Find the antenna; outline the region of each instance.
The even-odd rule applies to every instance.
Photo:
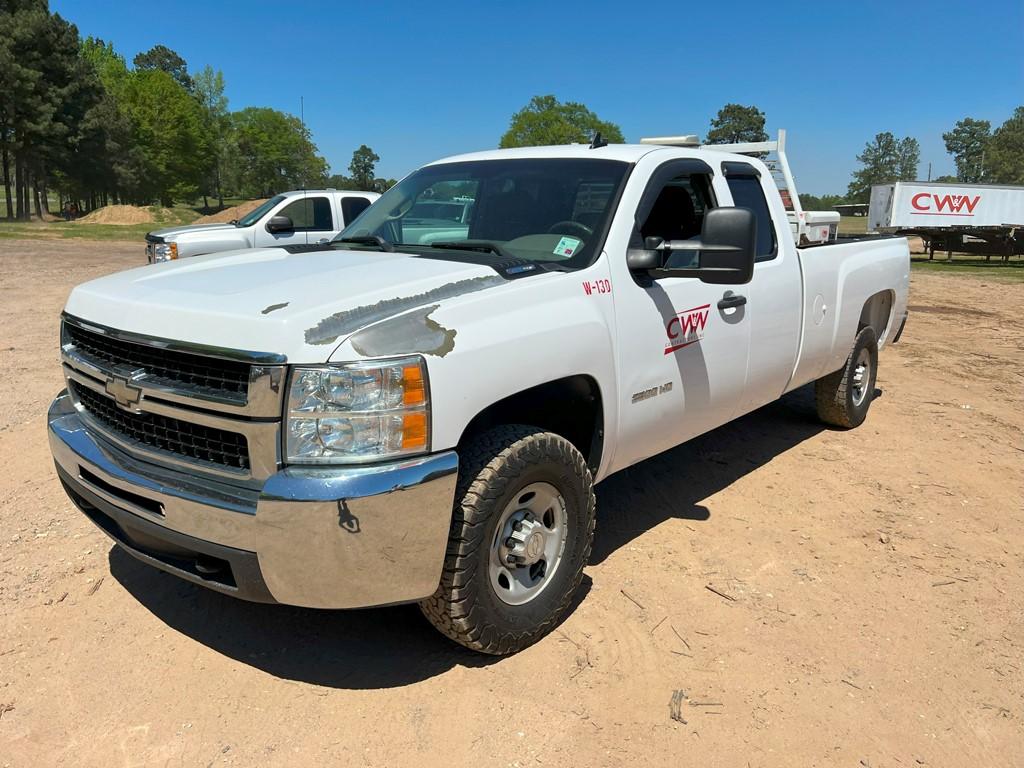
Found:
[[[597,149],[608,145],[608,141],[604,139],[599,131],[594,135],[591,143],[589,149]]]

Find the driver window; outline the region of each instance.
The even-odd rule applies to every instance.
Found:
[[[332,231],[333,225],[330,202],[327,197],[305,197],[294,201],[283,208],[278,215],[287,216],[292,222],[294,231]]]
[[[704,214],[711,207],[710,180],[706,174],[688,174],[673,178],[663,187],[640,230],[641,238],[655,237],[668,241],[698,240],[702,229]],[[698,266],[698,251],[677,250],[672,252],[667,265],[680,268]]]

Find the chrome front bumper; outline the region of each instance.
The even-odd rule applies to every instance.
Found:
[[[439,582],[448,538],[459,458],[453,451],[376,466],[338,468],[285,468],[270,476],[260,489],[245,488],[141,461],[88,430],[65,390],[52,403],[48,415],[50,445],[61,481],[78,507],[131,554],[159,568],[199,584],[246,599],[319,608],[358,608],[414,601],[432,595]]]

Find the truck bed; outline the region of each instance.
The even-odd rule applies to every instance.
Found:
[[[884,313],[884,329],[879,335],[880,349],[894,335],[906,310],[909,285],[909,247],[906,238],[888,235],[845,238],[838,242],[798,248],[803,288],[803,324],[797,361],[788,391],[794,389],[842,367],[850,350],[850,340],[854,338],[862,321],[862,311],[869,299],[877,294],[877,311]],[[878,291],[880,285],[897,286],[894,290]]]

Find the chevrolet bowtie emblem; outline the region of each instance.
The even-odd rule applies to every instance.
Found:
[[[139,403],[142,391],[142,389],[132,384],[125,378],[115,376],[106,380],[105,387],[107,394],[113,397],[117,405],[124,410],[135,411],[135,406]]]

